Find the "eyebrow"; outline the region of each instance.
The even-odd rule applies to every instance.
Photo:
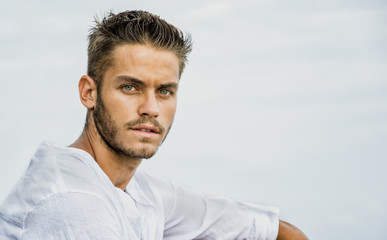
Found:
[[[177,89],[178,87],[178,83],[172,82],[173,83],[168,83],[162,84],[158,87],[160,88],[168,88]]]
[[[145,86],[147,84],[141,80],[128,76],[123,76],[125,75],[116,77],[115,81],[122,83],[122,82],[129,83],[134,83],[141,86]]]
[[[122,82],[129,83],[134,83],[138,85],[143,87],[147,85],[144,81],[128,76],[123,75],[121,76],[117,76],[115,80],[120,83],[124,83]],[[161,85],[157,88],[170,88],[177,89],[178,87],[178,83],[174,82],[170,82],[170,83],[159,84]]]

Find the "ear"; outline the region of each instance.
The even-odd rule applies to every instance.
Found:
[[[82,103],[87,109],[91,110],[95,108],[97,97],[97,89],[96,85],[94,81],[91,77],[87,75],[83,75],[80,79],[78,84],[79,92],[80,99]]]

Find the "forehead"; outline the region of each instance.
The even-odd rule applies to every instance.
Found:
[[[105,78],[114,78],[114,76],[125,75],[145,81],[174,81],[178,82],[179,76],[179,62],[178,58],[174,52],[167,50],[158,49],[151,46],[136,44],[126,44],[117,46],[112,53],[111,59],[112,61],[112,66],[106,72]]]

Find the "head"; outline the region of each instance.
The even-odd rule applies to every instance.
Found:
[[[151,46],[157,49],[167,50],[173,52],[179,60],[179,78],[185,67],[188,55],[192,48],[191,39],[189,35],[185,35],[182,31],[162,19],[158,16],[148,12],[140,10],[134,11],[126,11],[116,14],[111,13],[100,21],[95,18],[95,25],[91,30],[89,35],[88,56],[88,65],[87,74],[96,81],[97,86],[102,85],[104,72],[113,65],[112,57],[112,53],[116,47],[125,44],[138,44]]]
[[[128,11],[117,14],[111,13],[100,21],[96,21],[96,25],[92,28],[89,36],[88,59],[88,77],[95,83],[97,96],[94,106],[88,108],[86,123],[86,128],[95,127],[102,140],[108,148],[118,154],[134,158],[148,158],[152,156],[166,136],[172,123],[176,106],[176,96],[177,86],[187,60],[187,56],[191,49],[191,41],[189,36],[184,35],[182,31],[153,14],[143,11]]]

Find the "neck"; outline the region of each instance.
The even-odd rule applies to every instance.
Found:
[[[91,124],[87,127],[85,127],[81,135],[70,147],[73,147],[81,149],[87,152],[92,156],[114,185],[120,189],[124,190],[134,175],[137,168],[142,160],[140,159],[135,159],[120,155],[117,154],[107,146],[98,133],[94,126]]]

